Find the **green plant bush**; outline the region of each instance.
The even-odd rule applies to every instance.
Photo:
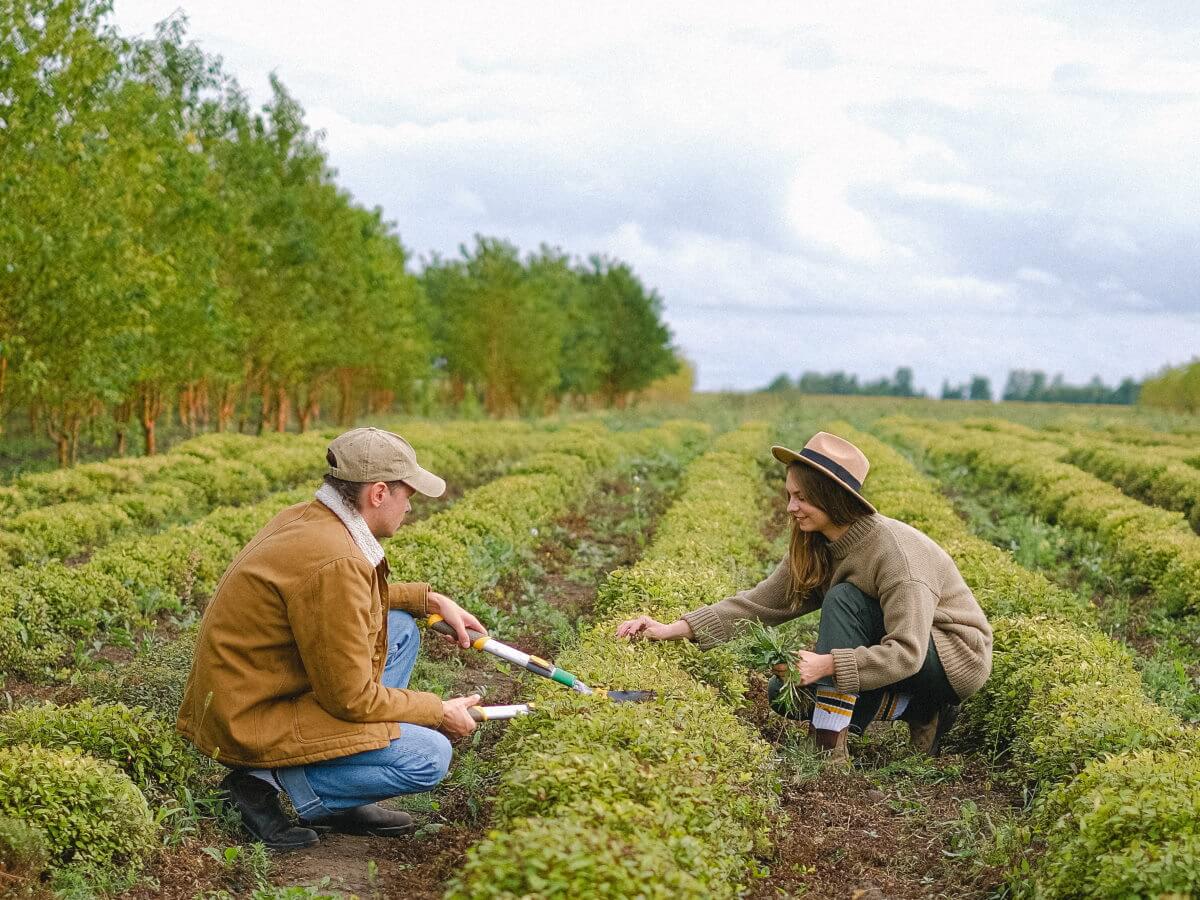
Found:
[[[99,701],[144,707],[169,723],[174,722],[180,706],[195,652],[196,628],[190,628],[170,640],[158,642],[142,647],[131,661],[113,669],[79,674],[79,680],[85,693]]]
[[[498,748],[499,766],[505,770],[495,798],[498,829],[472,850],[451,897],[598,896],[731,897],[739,895],[750,857],[769,849],[771,819],[777,810],[778,782],[771,750],[712,686],[740,699],[746,677],[723,649],[701,654],[685,642],[620,642],[612,636],[619,618],[637,612],[679,611],[732,593],[762,547],[761,469],[755,461],[766,454],[766,429],[754,424],[722,438],[714,449],[688,466],[679,498],[659,523],[656,539],[639,565],[612,573],[602,591],[602,619],[581,630],[575,644],[558,655],[558,662],[590,684],[622,688],[654,688],[659,694],[654,704],[613,704],[563,692],[546,683],[534,685],[537,714],[511,722]]]
[[[43,567],[20,567],[0,575],[0,668],[32,678],[46,677],[77,643],[112,625],[128,626],[161,611],[178,611],[207,597],[234,556],[273,515],[290,505],[311,499],[317,485],[315,478],[310,486],[273,494],[253,504],[218,507],[194,522],[172,526],[159,534],[124,538],[97,550],[87,564],[67,569],[56,563]],[[310,461],[302,466],[304,454],[290,450],[296,441],[309,448],[303,452],[323,461],[328,434],[253,439],[241,435],[230,441],[214,434],[182,445],[171,455],[116,462],[146,476],[137,484],[143,493],[122,495],[128,500],[162,490],[169,501],[207,507],[220,491],[203,494],[194,482],[204,482],[205,458],[238,464],[225,472],[250,472],[251,461],[276,453],[282,460],[276,468],[264,467],[275,478],[315,474]],[[457,460],[464,477],[492,471],[509,460],[547,444],[547,433],[516,423],[495,423],[495,437],[489,440],[491,424],[457,423],[408,430],[422,436],[430,451],[421,455],[436,471],[443,458]],[[431,554],[423,558],[437,570],[439,562],[450,577],[448,583],[468,589],[480,582],[474,573],[494,555],[491,537],[475,542],[479,554],[467,568],[459,556]],[[0,531],[0,557],[17,541],[23,549],[24,537]],[[259,473],[232,492],[257,492],[267,475]],[[575,445],[589,429],[573,428],[561,432]],[[241,453],[241,461],[222,460],[216,451]],[[492,505],[503,508],[504,495],[497,493]],[[596,442],[604,432],[591,428]],[[230,475],[221,491],[234,484]],[[449,523],[449,532],[461,528]]]
[[[178,788],[193,781],[197,774],[194,756],[173,729],[174,715],[169,721],[142,707],[128,707],[123,704],[98,704],[89,698],[67,706],[57,706],[49,703],[22,707],[0,716],[0,748],[28,744],[56,749],[73,748],[117,765],[144,791],[152,791],[161,795],[174,793]]]
[[[14,880],[5,886],[18,896],[21,886],[29,887],[48,866],[50,858],[47,835],[44,830],[21,820],[7,817],[0,817],[0,872]]]
[[[136,869],[156,843],[155,825],[145,799],[129,777],[109,763],[69,750],[53,750],[28,744],[0,749],[0,815],[12,817],[44,831],[53,862],[92,864],[107,868],[119,866]]]
[[[972,550],[977,539],[962,536],[947,547],[988,610],[999,608],[1008,617],[994,619],[995,644],[991,679],[969,703],[968,721],[1009,758],[1017,774],[1040,789],[1037,835],[1046,837],[1048,851],[1035,866],[1035,878],[1023,866],[1009,875],[1017,897],[1154,897],[1192,893],[1200,815],[1193,802],[1178,802],[1181,794],[1195,797],[1196,740],[1165,710],[1147,699],[1128,651],[1093,628],[1091,618],[1055,609],[1054,594],[1041,589],[1025,575],[1014,578],[994,555],[990,564]],[[945,441],[934,427],[897,417],[879,423],[885,433],[924,452],[951,457],[971,440]],[[1074,497],[1075,478],[1064,466],[1052,476],[1036,477],[1035,466],[1028,465],[1003,476],[1009,485],[1041,486],[1040,504],[1063,504]],[[887,483],[891,469],[904,464],[895,452],[874,441],[852,437],[881,469],[871,476]],[[1167,829],[1156,822],[1157,797],[1178,815]],[[1113,520],[1138,523],[1138,510],[1126,506],[1113,512]],[[1000,590],[990,596],[980,589],[980,581]],[[1046,447],[1046,468],[1057,465]],[[1182,789],[1172,780],[1187,772]]]
[[[1047,850],[1033,868],[1031,881],[1018,895],[1052,898],[1085,897],[1159,898],[1166,896],[1194,896],[1200,889],[1200,755],[1146,750],[1096,760],[1074,779],[1049,793],[1035,810],[1035,824]]]
[[[601,823],[591,824],[574,816],[520,820],[504,830],[493,830],[471,853],[459,877],[448,887],[447,900],[574,900],[578,898],[669,900],[676,898],[715,898],[733,896],[730,885],[707,885],[693,871],[704,872],[703,844],[685,834],[663,834],[660,829],[671,824],[670,820],[655,822],[633,810],[626,822],[647,830],[630,832],[615,815],[606,816]],[[622,810],[618,807],[605,811],[613,814]]]
[[[1059,460],[1068,450],[1055,442],[1013,433],[1010,429],[985,431],[956,424],[914,420],[898,415],[881,420],[877,427],[902,442],[934,457],[966,464],[980,477],[997,487],[1017,491],[1041,517],[1097,534],[1123,574],[1152,588],[1161,603],[1170,611],[1200,611],[1200,542],[1188,524],[1176,513],[1146,505],[1128,497],[1102,479]]]

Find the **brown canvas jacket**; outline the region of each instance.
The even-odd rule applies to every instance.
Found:
[[[230,767],[262,768],[300,765],[384,747],[400,734],[400,722],[439,727],[443,702],[433,693],[385,688],[380,681],[386,658],[387,609],[400,609],[426,616],[427,583],[391,584],[367,560],[340,519],[321,502],[311,501],[285,509],[263,528],[240,553],[223,576],[201,622],[193,663],[176,726],[203,753]]]

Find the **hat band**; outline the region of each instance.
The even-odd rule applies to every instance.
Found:
[[[827,469],[833,474],[841,479],[856,492],[861,492],[861,482],[839,464],[825,455],[806,447],[801,450],[799,455]]]

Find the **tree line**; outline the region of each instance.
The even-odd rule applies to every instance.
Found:
[[[1156,376],[1147,379],[1142,383],[1141,400],[1146,405],[1169,410],[1191,413],[1200,413],[1200,358],[1188,364],[1165,369]]]
[[[1138,402],[1141,385],[1128,377],[1115,387],[1108,387],[1097,375],[1084,385],[1070,385],[1059,373],[1050,378],[1042,370],[1010,370],[1001,398],[1005,401],[1110,404],[1132,404]],[[909,397],[925,397],[925,392],[913,388],[913,369],[900,366],[892,378],[885,377],[860,383],[857,375],[836,371],[824,374],[809,370],[794,380],[785,374],[778,375],[765,387],[768,392],[792,390],[809,394]],[[947,380],[943,381],[940,393],[940,399],[993,401],[994,397],[990,379],[982,375],[973,375],[968,381],[954,386]],[[1192,378],[1193,389],[1200,384],[1200,362]],[[1183,376],[1164,374],[1161,378],[1182,383]]]
[[[17,413],[56,442],[61,463],[73,460],[83,427],[108,431],[120,453],[139,429],[145,453],[155,452],[157,427],[169,407],[188,431],[305,428],[324,411],[341,422],[394,407],[426,410],[441,403],[478,404],[491,413],[536,412],[562,402],[616,404],[679,367],[658,297],[621,261],[596,256],[580,261],[548,246],[526,256],[505,240],[479,236],[453,258],[434,257],[417,273],[409,252],[379,208],[363,208],[338,185],[318,134],[307,127],[300,103],[272,76],[270,101],[257,110],[218,60],[186,40],[181,18],[165,21],[150,38],[125,38],[107,23],[109,0],[3,0],[0,4],[0,425]]]

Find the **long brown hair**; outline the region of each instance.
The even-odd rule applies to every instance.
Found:
[[[789,552],[789,563],[792,577],[793,601],[797,606],[814,589],[826,589],[833,570],[833,562],[829,548],[830,541],[820,532],[805,532],[793,520]],[[809,466],[799,462],[792,462],[788,468],[788,473],[795,473],[805,501],[824,511],[835,525],[849,525],[858,519],[870,515],[870,510],[852,493],[829,477]]]

